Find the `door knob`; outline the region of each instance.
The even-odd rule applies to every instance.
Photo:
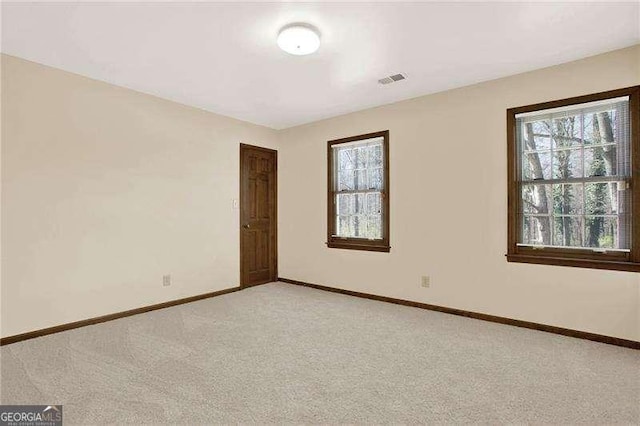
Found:
[[[245,224],[244,227],[245,229],[249,229],[250,228],[250,224]]]

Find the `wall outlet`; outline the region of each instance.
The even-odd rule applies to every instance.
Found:
[[[163,286],[170,286],[171,284],[171,275],[163,275]]]
[[[428,276],[422,276],[421,279],[421,287],[428,288],[430,287],[430,277]]]

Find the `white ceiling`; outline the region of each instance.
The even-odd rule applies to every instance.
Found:
[[[397,3],[178,3],[2,3],[2,52],[243,120],[280,129],[383,104],[578,59],[640,42],[640,3],[577,3]],[[276,44],[277,31],[287,23],[303,21],[318,27],[322,34],[322,46],[316,54],[300,58],[280,51]],[[401,72],[408,74],[408,80],[384,86],[377,83],[378,78]]]

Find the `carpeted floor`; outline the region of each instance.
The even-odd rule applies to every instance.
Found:
[[[640,351],[418,309],[351,297],[282,283],[273,283],[205,300],[9,345],[0,349],[2,404],[64,404],[65,424],[143,423],[152,424],[271,423],[573,423],[640,423]]]

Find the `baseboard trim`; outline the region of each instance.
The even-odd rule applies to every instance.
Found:
[[[526,321],[491,315],[435,305],[359,292],[321,285],[279,277],[279,281],[291,284],[358,297],[379,301],[414,307],[486,321],[536,330],[604,343],[633,349],[640,350],[640,342],[592,333]]]
[[[6,345],[51,334],[105,322],[110,321],[151,311],[187,303],[231,293],[240,290],[242,287],[232,287],[232,288],[206,293],[184,298],[138,308],[78,321],[55,326],[11,336],[5,337],[0,339],[0,346]]]

